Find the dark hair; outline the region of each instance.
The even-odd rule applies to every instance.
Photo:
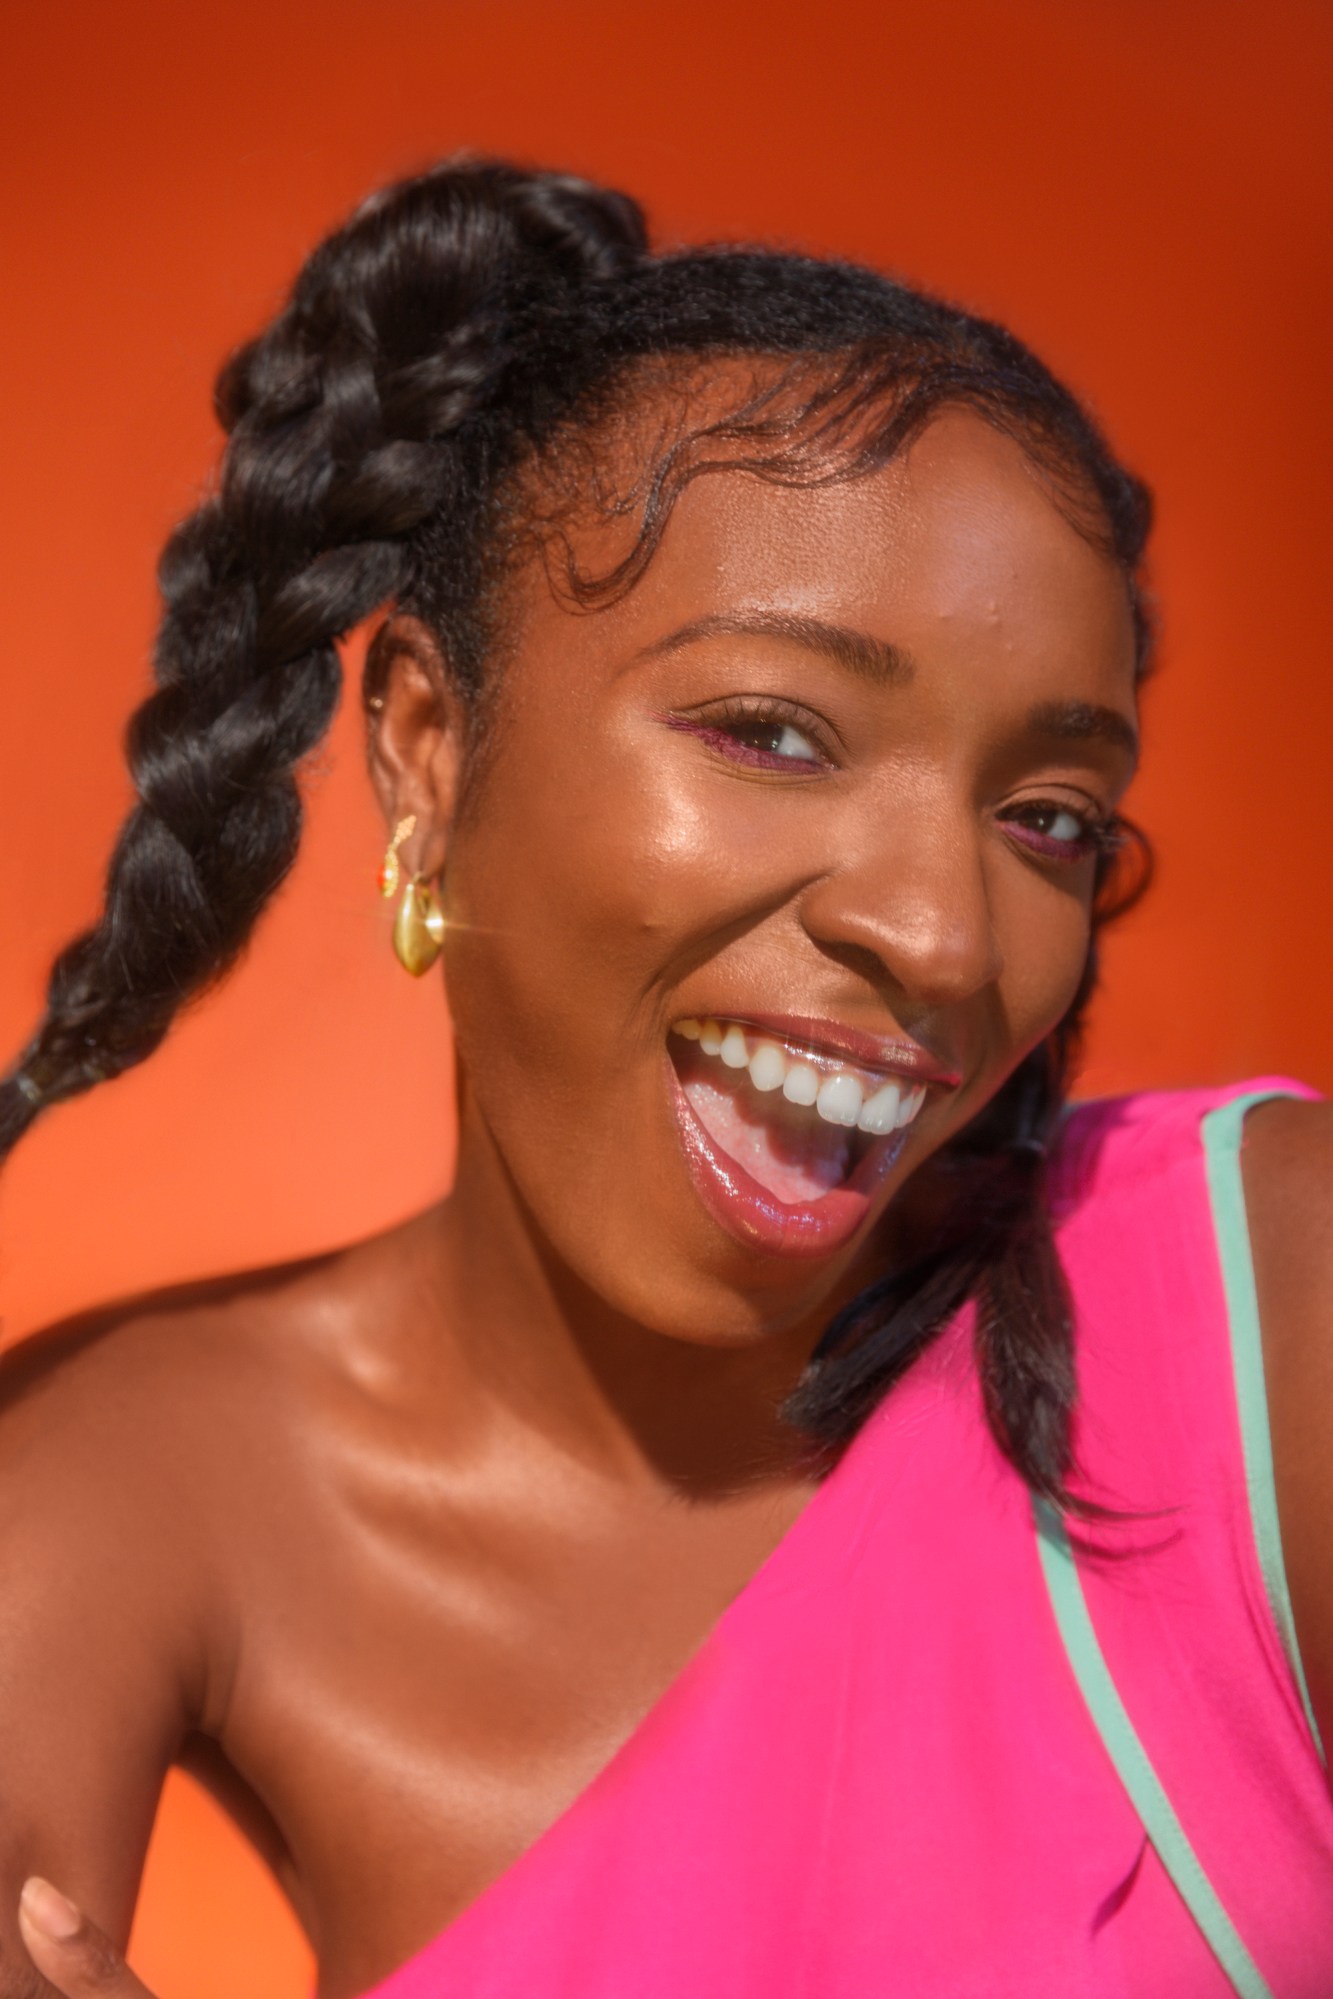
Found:
[[[301,821],[297,768],[328,727],[341,685],[335,640],[390,599],[434,628],[462,692],[475,704],[494,644],[504,570],[523,534],[523,468],[553,466],[637,388],[644,368],[686,369],[725,354],[767,359],[737,411],[664,447],[639,494],[635,550],[609,579],[566,578],[584,602],[631,585],[651,554],[674,499],[687,480],[723,465],[797,483],[852,476],[888,459],[942,406],[965,404],[1024,444],[1081,530],[1121,563],[1136,613],[1141,665],[1148,649],[1138,573],[1150,517],[1146,490],[1116,463],[1088,415],[1006,330],[860,267],[763,249],[711,248],[653,256],[633,200],[567,176],[466,159],[447,163],[377,194],[311,254],[282,313],[221,370],[215,406],[228,440],[216,491],[170,537],[159,567],[164,610],[154,658],[156,688],[130,719],[126,747],[138,798],[113,850],[101,919],[55,960],[43,1021],[0,1089],[0,1161],[44,1108],[131,1068],[156,1049],[179,1009],[231,967],[296,854]],[[953,1311],[976,1297],[980,1367],[990,1422],[1000,1445],[1036,1493],[1065,1499],[1074,1385],[1069,1307],[1042,1195],[1043,1166],[1095,968],[1095,932],[1116,901],[1113,859],[1101,857],[1089,964],[1075,1006],[944,1156],[952,1190],[932,1242],[857,1300],[830,1328],[788,1413],[817,1439],[837,1448]]]

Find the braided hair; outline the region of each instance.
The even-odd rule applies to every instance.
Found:
[[[1115,461],[1087,413],[1008,331],[861,267],[782,252],[721,247],[652,255],[640,208],[627,196],[565,175],[461,158],[379,192],[311,254],[279,316],[222,367],[214,401],[227,441],[216,489],[170,536],[159,565],[163,612],[154,655],[155,688],[128,723],[127,753],[137,798],[109,860],[102,915],[55,959],[41,1023],[0,1086],[0,1164],[43,1110],[133,1068],[156,1050],[178,1012],[230,969],[296,856],[302,816],[298,769],[327,730],[341,690],[337,640],[389,601],[429,624],[471,713],[480,714],[503,615],[503,580],[523,539],[527,468],[569,466],[646,374],[739,355],[778,364],[725,419],[666,442],[638,491],[635,546],[609,578],[565,578],[585,603],[631,587],[654,551],[675,500],[691,478],[728,467],[799,484],[856,476],[888,461],[942,406],[966,405],[1018,440],[1043,469],[1074,524],[1119,561],[1135,613],[1142,670],[1150,638],[1138,578],[1151,512],[1145,489]],[[917,1256],[863,1293],[829,1328],[787,1412],[821,1444],[838,1449],[948,1317],[975,1297],[980,1375],[995,1438],[1035,1492],[1066,1503],[1074,1386],[1070,1310],[1042,1194],[1043,1167],[1095,973],[1096,929],[1139,890],[1109,853],[1099,857],[1091,948],[1081,988],[1066,1017],[944,1154],[944,1214]]]

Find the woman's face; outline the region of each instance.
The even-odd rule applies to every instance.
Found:
[[[514,584],[514,639],[503,672],[493,741],[450,838],[444,878],[447,983],[465,1081],[462,1145],[492,1157],[550,1251],[610,1306],[659,1331],[697,1342],[743,1343],[817,1317],[869,1275],[879,1220],[921,1163],[972,1118],[1068,1008],[1085,964],[1096,840],[1131,775],[1135,710],[1133,628],[1122,574],[1069,524],[1021,448],[962,411],[942,414],[885,470],[818,489],[785,488],[742,473],[709,473],[686,488],[642,581],[611,607],[582,613],[557,600],[536,562]],[[606,547],[592,527],[584,553],[595,571]]]

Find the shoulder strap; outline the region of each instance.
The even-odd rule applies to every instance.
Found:
[[[1245,1114],[1257,1104],[1276,1097],[1305,1095],[1300,1086],[1275,1082],[1239,1091],[1205,1113],[1199,1122],[1209,1202],[1225,1300],[1247,1494],[1255,1543],[1268,1599],[1315,1745],[1323,1752],[1299,1655],[1281,1547],[1258,1306],[1241,1167],[1241,1143]],[[1086,1706],[1128,1796],[1164,1868],[1240,1999],[1272,1999],[1271,1991],[1205,1871],[1134,1726],[1108,1666],[1092,1620],[1069,1533],[1060,1514],[1046,1502],[1034,1499],[1033,1508],[1041,1566],[1059,1632]]]
[[[1034,1499],[1033,1506],[1042,1568],[1062,1640],[1087,1707],[1132,1804],[1165,1869],[1240,1999],[1273,1999],[1273,1995],[1207,1877],[1136,1732],[1108,1668],[1090,1616],[1069,1537],[1060,1515],[1046,1501]]]
[[[1256,1104],[1293,1093],[1266,1088],[1235,1097],[1204,1115],[1202,1129],[1209,1195],[1225,1294],[1250,1517],[1268,1600],[1300,1697],[1310,1732],[1322,1760],[1326,1761],[1300,1657],[1282,1552],[1257,1296],[1241,1168],[1241,1139],[1245,1114]]]

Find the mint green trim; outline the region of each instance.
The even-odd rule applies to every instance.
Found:
[[[1257,1296],[1244,1193],[1240,1151],[1244,1117],[1251,1107],[1284,1093],[1266,1089],[1236,1098],[1206,1114],[1201,1125],[1210,1200],[1226,1299],[1245,1472],[1253,1534],[1269,1603],[1300,1697],[1310,1733],[1321,1760],[1326,1761],[1300,1655],[1282,1551]]]
[[[1124,1788],[1158,1856],[1205,1939],[1241,1999],[1273,1999],[1273,1995],[1246,1948],[1201,1865],[1132,1724],[1108,1668],[1090,1616],[1069,1537],[1061,1516],[1046,1502],[1034,1498],[1033,1505],[1041,1563],[1060,1634],[1081,1693]]]

